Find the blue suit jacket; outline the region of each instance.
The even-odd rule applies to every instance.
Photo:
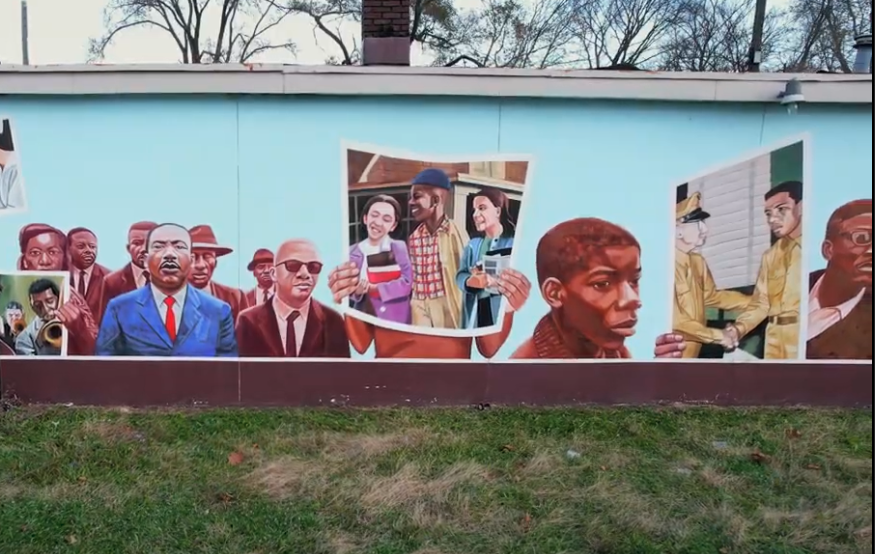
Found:
[[[231,309],[229,305],[188,285],[176,342],[171,342],[155,302],[150,285],[113,298],[107,305],[97,338],[96,356],[162,356],[185,357],[236,357],[238,352]]]

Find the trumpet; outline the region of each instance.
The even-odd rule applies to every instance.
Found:
[[[16,336],[20,334],[26,327],[26,321],[19,319],[14,322],[11,329],[12,336]]]
[[[53,319],[45,323],[45,324],[40,330],[37,337],[39,343],[47,345],[51,347],[60,349],[62,345],[63,329],[63,325],[58,319]]]

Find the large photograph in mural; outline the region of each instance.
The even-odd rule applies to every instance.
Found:
[[[27,200],[23,175],[22,174],[17,142],[15,136],[12,119],[0,114],[0,217],[27,211]]]
[[[341,173],[344,209],[343,232],[349,235],[342,248],[348,260],[331,274],[330,281],[335,300],[344,303],[345,311],[360,321],[384,328],[440,336],[482,336],[499,332],[507,305],[512,309],[526,282],[514,268],[514,245],[519,239],[532,163],[526,156],[465,156],[439,157],[407,153],[371,146],[348,144],[342,149],[345,162]]]
[[[83,318],[83,314],[74,302],[69,301],[69,275],[65,272],[17,271],[0,274],[0,305],[3,309],[3,319],[0,331],[0,356],[66,356],[69,349],[83,348],[87,350],[94,340],[94,330],[92,322]]]
[[[672,192],[674,200],[673,226],[674,278],[672,329],[687,340],[683,358],[794,360],[801,357],[804,340],[802,310],[807,281],[803,273],[803,234],[805,215],[805,198],[809,196],[810,180],[806,170],[808,153],[806,139],[800,138],[769,148],[677,185]]]

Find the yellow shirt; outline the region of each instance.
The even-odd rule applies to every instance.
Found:
[[[735,322],[740,337],[745,336],[768,317],[770,321],[766,333],[765,359],[795,359],[798,346],[798,337],[802,282],[801,237],[794,239],[785,237],[779,240],[764,253],[751,302]]]
[[[675,288],[673,318],[673,331],[683,336],[688,343],[683,354],[683,358],[697,358],[703,344],[714,344],[722,341],[723,333],[721,329],[709,328],[706,324],[706,308],[716,308],[726,310],[737,310],[747,307],[751,297],[736,291],[718,290],[706,261],[700,254],[693,253],[687,254],[677,249],[675,263]]]

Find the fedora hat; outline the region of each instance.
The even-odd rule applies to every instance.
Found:
[[[210,250],[218,257],[232,253],[234,249],[227,247],[219,246],[214,233],[211,227],[207,225],[199,225],[191,228],[189,231],[192,243],[192,250]]]
[[[253,271],[258,264],[266,263],[273,264],[274,260],[274,255],[269,249],[259,248],[254,254],[252,259],[248,265],[247,268],[248,271]]]
[[[676,219],[678,223],[690,223],[699,221],[703,221],[709,218],[710,214],[701,208],[701,192],[695,192],[687,198],[676,204]]]

